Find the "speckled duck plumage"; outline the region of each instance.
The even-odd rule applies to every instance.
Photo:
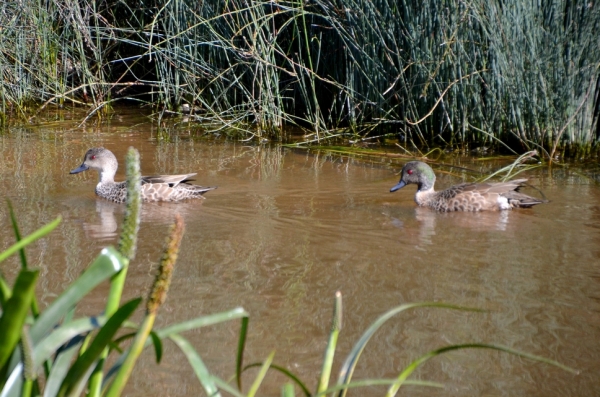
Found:
[[[425,206],[441,212],[462,211],[503,210],[522,207],[527,208],[547,201],[532,197],[518,192],[518,189],[524,185],[527,179],[518,179],[506,182],[494,183],[467,183],[453,186],[447,189],[438,192],[434,191],[435,174],[431,166],[419,161],[411,161],[404,165],[399,183],[389,190],[393,192],[409,184],[418,184],[418,189],[414,199],[419,206]]]
[[[205,198],[201,195],[210,190],[216,189],[216,187],[205,187],[189,184],[191,178],[197,174],[192,172],[191,174],[171,175],[142,176],[141,196],[143,201],[149,202],[154,201],[178,201],[193,198]],[[73,174],[92,169],[98,171],[99,177],[99,181],[95,189],[96,194],[99,196],[117,203],[124,203],[126,199],[126,181],[120,182],[115,182],[114,179],[118,166],[117,159],[111,151],[102,147],[89,149],[86,153],[82,164],[77,168],[69,172]]]

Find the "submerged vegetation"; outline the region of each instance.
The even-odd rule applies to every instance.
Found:
[[[510,147],[522,152],[536,149],[544,157],[553,159],[558,149],[569,154],[587,155],[596,147],[600,133],[600,49],[596,27],[600,24],[600,10],[591,3],[569,0],[530,2],[493,0],[451,1],[320,0],[310,1],[207,1],[173,0],[168,2],[25,0],[0,4],[1,121],[8,115],[28,118],[49,105],[89,105],[89,117],[99,117],[116,101],[134,101],[155,106],[159,120],[168,114],[189,113],[188,119],[212,130],[227,130],[251,137],[284,139],[284,126],[300,126],[307,134],[305,142],[321,142],[326,138],[348,137],[355,138],[395,136],[404,147],[459,146],[475,143]]]
[[[287,382],[281,388],[283,396],[294,396],[296,392],[304,396],[345,395],[348,390],[367,386],[380,385],[388,387],[386,396],[394,396],[403,385],[442,387],[439,383],[409,379],[412,373],[431,358],[460,349],[491,349],[552,365],[573,373],[577,372],[557,362],[502,346],[486,343],[468,343],[445,346],[417,357],[393,379],[372,379],[352,380],[360,356],[375,333],[393,317],[408,310],[423,308],[440,308],[460,310],[475,310],[441,303],[426,303],[404,304],[387,311],[368,327],[341,365],[335,384],[330,382],[338,338],[342,327],[342,293],[336,293],[332,323],[319,377],[314,391],[290,371],[275,364],[273,351],[261,362],[244,365],[244,354],[249,326],[249,314],[241,308],[204,316],[159,329],[153,328],[155,320],[167,295],[184,230],[183,219],[177,215],[168,236],[155,280],[149,294],[141,320],[135,323],[131,318],[142,301],[140,297],[121,303],[129,262],[135,257],[139,222],[140,202],[139,185],[140,181],[139,154],[131,148],[127,156],[128,199],[118,250],[111,247],[103,249],[94,262],[47,307],[40,309],[35,296],[35,287],[39,272],[30,268],[25,251],[29,244],[49,234],[61,221],[60,217],[28,236],[21,237],[15,214],[9,204],[11,221],[17,242],[0,254],[0,262],[18,252],[22,268],[12,286],[0,275],[0,393],[4,396],[77,396],[85,392],[87,396],[117,396],[122,394],[142,350],[153,346],[157,362],[161,360],[164,342],[170,340],[183,352],[207,395],[256,396],[268,371],[273,370],[285,375]],[[228,382],[211,373],[194,347],[181,333],[186,331],[237,319],[241,320],[234,374]],[[75,318],[76,308],[92,290],[105,281],[111,282],[104,312],[96,316]],[[260,368],[251,383],[242,385],[242,375],[250,368]]]

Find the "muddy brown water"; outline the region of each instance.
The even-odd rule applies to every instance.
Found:
[[[104,246],[116,243],[124,209],[94,196],[95,171],[71,176],[68,172],[79,165],[87,148],[102,145],[113,151],[122,165],[127,147],[133,146],[140,150],[143,174],[198,172],[197,183],[220,186],[206,195],[207,200],[144,205],[136,259],[131,264],[125,289],[126,298],[147,295],[168,227],[177,211],[186,221],[186,232],[168,298],[157,319],[157,327],[242,306],[251,314],[245,362],[263,361],[274,349],[276,363],[293,371],[314,390],[330,325],[335,290],[343,293],[344,324],[340,335],[335,370],[367,327],[386,311],[402,303],[436,301],[485,309],[484,314],[433,308],[411,310],[396,317],[376,333],[361,357],[353,379],[392,378],[418,356],[445,345],[474,342],[495,343],[553,359],[579,370],[579,375],[496,351],[468,349],[433,358],[414,373],[412,378],[444,383],[444,390],[406,385],[405,393],[417,396],[515,396],[600,396],[600,186],[570,168],[538,169],[526,175],[552,202],[534,208],[501,213],[440,214],[414,206],[414,185],[390,195],[389,188],[397,182],[400,165],[379,161],[361,161],[326,154],[232,142],[199,141],[183,136],[170,142],[159,141],[152,123],[130,110],[99,126],[76,127],[76,121],[63,120],[30,128],[16,128],[0,137],[0,187],[3,197],[11,199],[23,233],[29,233],[62,214],[63,222],[51,235],[27,248],[29,262],[41,270],[37,293],[43,307],[80,274]],[[127,396],[204,394],[184,356],[167,341],[162,364],[156,365],[151,352],[144,353],[127,388]],[[238,320],[184,334],[198,351],[210,370],[226,380],[234,373]],[[103,285],[82,303],[81,314],[96,314],[102,310],[108,286]],[[0,207],[0,248],[5,249],[14,241],[4,203]],[[285,377],[269,373],[259,395],[279,395]],[[3,274],[12,281],[20,266],[17,256],[0,264]],[[438,172],[438,188],[461,182],[459,177]],[[367,396],[383,395],[384,387],[361,388],[350,395]],[[247,388],[257,373],[255,369],[247,371],[244,381]],[[477,168],[476,161],[463,158],[462,165]],[[123,166],[117,176],[123,178]]]

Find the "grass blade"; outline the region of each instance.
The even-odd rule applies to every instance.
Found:
[[[31,335],[34,345],[42,339],[60,320],[67,312],[89,292],[99,284],[113,275],[123,268],[125,261],[119,253],[113,248],[109,247],[102,250],[100,254],[85,272],[62,293],[38,318],[31,329]]]
[[[43,396],[46,397],[52,397],[56,396],[64,379],[68,372],[73,359],[80,348],[84,339],[83,337],[79,337],[71,339],[71,342],[62,349],[57,355],[52,366],[52,369],[46,383]]]
[[[0,254],[0,263],[6,259],[16,252],[18,252],[33,242],[40,238],[44,237],[57,227],[63,219],[59,216],[54,220],[46,225],[37,230],[31,234],[20,240],[1,253]]]
[[[317,394],[327,389],[329,384],[329,381],[333,364],[333,361],[337,344],[337,340],[342,326],[342,296],[340,291],[337,291],[335,295],[335,299],[331,330],[327,346],[325,351],[324,356],[320,379],[317,389]]]
[[[177,334],[172,334],[169,337],[179,348],[185,354],[197,377],[204,388],[208,396],[219,396],[221,395],[214,381],[214,379],[210,374],[205,364],[188,340]]]
[[[4,368],[12,354],[20,339],[24,323],[32,301],[33,301],[35,292],[35,285],[38,275],[38,271],[30,271],[25,269],[20,271],[15,283],[12,295],[7,302],[1,317],[0,318],[0,368]]]
[[[241,377],[242,373],[243,359],[247,337],[248,326],[249,322],[249,317],[242,317],[239,339],[238,340],[238,346],[236,358],[236,379],[238,387],[238,390],[242,390],[242,382]]]
[[[292,380],[295,384],[299,386],[305,395],[305,396],[310,397],[311,395],[310,391],[306,385],[296,376],[291,372],[285,368],[274,364],[271,364],[270,368],[276,370],[280,372]],[[244,367],[243,372],[247,369],[254,367],[262,366],[262,363],[254,363],[248,365]]]
[[[105,325],[107,318],[106,316],[98,316],[78,319],[64,324],[54,330],[45,338],[40,341],[34,348],[34,363],[37,367],[53,356],[65,344],[70,345],[81,336],[82,337],[88,333]]]
[[[553,360],[520,351],[503,346],[480,343],[472,343],[466,344],[453,345],[434,350],[420,357],[412,362],[406,369],[401,372],[396,381],[387,392],[386,397],[390,397],[395,396],[400,387],[404,384],[407,378],[422,364],[432,358],[438,355],[452,351],[470,348],[481,348],[501,351],[532,360],[552,365],[574,374],[578,374],[578,371]]]
[[[141,301],[140,297],[125,304],[115,312],[100,330],[90,345],[76,361],[71,367],[62,384],[58,394],[59,396],[70,395],[81,379],[102,353],[105,347],[109,344],[113,337],[120,328],[122,323],[131,316]]]
[[[421,303],[417,303],[405,304],[392,309],[382,315],[369,327],[354,346],[341,368],[338,380],[337,385],[343,385],[349,383],[352,377],[353,372],[357,364],[359,358],[366,345],[375,332],[384,324],[395,315],[412,308],[427,307],[433,307],[472,311],[482,311],[480,310],[441,303],[429,302],[425,302]],[[340,397],[346,396],[346,389],[342,389],[339,394]]]
[[[269,355],[265,361],[262,365],[256,377],[247,394],[247,397],[254,397],[256,394],[264,378],[272,363],[276,351],[272,351]]]
[[[289,383],[287,383],[283,386],[281,396],[284,397],[295,397],[294,387],[293,384]]]
[[[17,242],[21,240],[21,235],[18,226],[16,218],[12,205],[11,201],[7,199],[7,207],[8,205],[10,219]],[[21,263],[23,269],[27,269],[27,261],[25,253],[24,248],[20,248],[19,252]]]
[[[200,317],[173,325],[156,331],[157,335],[162,339],[173,334],[177,334],[182,332],[216,324],[240,318],[248,317],[250,315],[242,308],[237,308],[229,311]]]

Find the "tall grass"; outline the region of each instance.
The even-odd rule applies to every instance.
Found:
[[[307,129],[306,143],[339,136],[393,135],[419,146],[449,146],[500,141],[521,151],[537,149],[541,154],[552,158],[559,148],[586,155],[597,144],[600,133],[600,43],[596,32],[600,22],[600,10],[592,4],[568,0],[529,2],[492,0],[455,1],[323,0],[310,1],[204,1],[178,0],[139,4],[113,1],[87,2],[23,0],[18,3],[5,2],[0,5],[0,26],[3,36],[0,48],[2,111],[26,114],[30,101],[89,103],[91,115],[115,101],[124,99],[162,105],[159,119],[169,113],[191,112],[191,120],[209,125],[212,130],[236,131],[250,138],[275,137],[283,139],[286,124]]]

